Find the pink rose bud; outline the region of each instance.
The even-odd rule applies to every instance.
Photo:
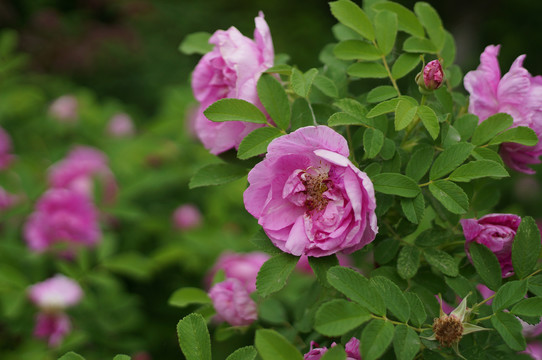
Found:
[[[323,355],[328,351],[327,347],[320,347],[316,342],[312,341],[311,340],[310,347],[310,351],[304,354],[304,360],[320,360]]]
[[[496,46],[491,45],[486,47],[480,58],[480,64],[477,70],[468,72],[464,78],[464,87],[470,93],[469,104],[469,112],[478,116],[481,122],[498,113],[508,113],[514,118],[512,127],[523,126],[529,127],[536,133],[539,140],[535,146],[528,146],[515,143],[502,143],[500,150],[500,154],[507,166],[517,171],[530,174],[536,172],[527,165],[539,164],[542,153],[542,121],[539,120],[542,113],[542,95],[542,76],[533,77],[523,66],[525,55],[518,56],[507,73],[501,77],[501,73],[497,57],[500,49],[500,45]]]
[[[124,113],[120,113],[113,116],[110,120],[107,126],[107,133],[111,136],[120,138],[123,137],[132,137],[135,133],[135,128],[132,120],[130,116]]]
[[[269,255],[261,252],[255,252],[243,254],[231,253],[228,252],[223,254],[219,257],[207,276],[206,279],[207,284],[210,285],[213,278],[218,271],[223,270],[225,274],[226,279],[232,278],[240,281],[250,294],[256,290],[256,280],[258,272],[265,261],[269,260]]]
[[[542,342],[538,341],[535,341],[528,343],[526,349],[522,352],[520,353],[524,353],[530,355],[533,359],[538,360],[542,360]]]
[[[0,170],[6,169],[11,163],[14,157],[11,153],[12,149],[12,144],[11,139],[8,133],[0,126]]]
[[[200,226],[202,222],[202,218],[201,214],[199,210],[195,205],[189,204],[185,204],[180,206],[174,211],[173,216],[173,223],[175,227],[180,230],[189,230]]]
[[[439,60],[433,60],[428,63],[424,68],[423,73],[423,78],[426,90],[434,90],[439,88],[442,84],[444,76],[442,67]]]
[[[360,347],[360,342],[357,338],[353,337],[345,344],[345,351],[347,355],[347,359],[345,360],[361,360]]]
[[[20,196],[14,195],[9,193],[4,189],[0,186],[0,212],[4,211],[9,209],[19,202],[20,198]]]
[[[24,227],[24,236],[28,245],[32,251],[41,252],[48,250],[56,244],[62,244],[67,246],[69,253],[79,246],[93,247],[98,243],[101,237],[101,232],[98,221],[98,213],[94,206],[87,197],[75,191],[64,189],[50,189],[37,201],[35,210],[28,218]]]
[[[50,105],[49,110],[49,114],[61,122],[68,123],[72,123],[77,120],[78,112],[78,102],[76,97],[72,95],[65,95],[58,98]]]
[[[215,309],[217,314],[215,318],[219,321],[225,321],[234,326],[240,326],[249,325],[257,319],[257,304],[251,299],[247,290],[241,282],[236,279],[231,278],[216,284],[209,290],[209,296],[212,300]]]
[[[345,351],[347,355],[346,360],[361,360],[360,347],[360,342],[357,338],[353,337],[345,344]],[[310,351],[304,355],[304,360],[320,360],[323,355],[328,351],[327,347],[320,347],[315,341],[311,341],[310,347]],[[337,345],[334,341],[331,345],[331,349]]]
[[[48,175],[49,184],[54,188],[64,188],[76,191],[90,198],[93,198],[95,182],[96,179],[102,188],[104,201],[109,204],[114,202],[118,188],[115,178],[108,165],[108,159],[106,155],[97,149],[86,146],[75,146],[65,158],[54,164],[49,168]]]
[[[47,340],[50,347],[57,347],[61,343],[63,339],[71,330],[71,322],[69,316],[64,313],[45,313],[41,312],[36,315],[36,322],[33,335],[37,338]]]
[[[152,360],[152,358],[150,354],[148,352],[144,351],[140,351],[132,355],[132,360]]]
[[[522,219],[518,216],[513,214],[488,214],[479,219],[464,219],[460,220],[466,240],[465,245],[465,249],[470,260],[469,246],[471,242],[476,242],[486,246],[496,255],[501,267],[503,277],[508,277],[513,275],[513,269],[511,255],[513,241],[517,230]]]
[[[248,173],[249,186],[244,193],[244,203],[247,211],[255,217],[275,246],[285,252],[298,256],[304,255],[319,257],[341,252],[348,254],[360,249],[374,240],[378,229],[375,211],[376,205],[373,185],[368,176],[357,168],[348,159],[349,153],[347,141],[339,134],[327,126],[311,126],[302,128],[274,140],[269,144],[267,156]]]
[[[212,154],[219,154],[233,148],[237,148],[244,137],[253,130],[264,125],[238,121],[216,122],[209,121],[202,112],[210,105],[216,101],[225,98],[235,98],[245,100],[264,110],[257,94],[256,84],[262,72],[273,66],[274,56],[274,51],[270,31],[261,11],[255,19],[254,41],[242,35],[234,26],[225,31],[221,30],[215,32],[209,40],[211,44],[215,45],[212,51],[203,56],[197,65],[192,75],[192,87],[195,98],[200,104],[195,121],[195,131],[203,144]]]

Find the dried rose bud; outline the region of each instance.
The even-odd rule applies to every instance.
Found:
[[[444,76],[442,66],[438,60],[433,60],[427,64],[424,68],[423,73],[423,77],[425,88],[428,90],[434,90],[439,88],[442,84]]]
[[[459,342],[462,337],[463,331],[463,326],[461,320],[454,315],[444,315],[438,318],[435,318],[433,325],[433,329],[436,339],[442,346],[449,347],[453,344]]]

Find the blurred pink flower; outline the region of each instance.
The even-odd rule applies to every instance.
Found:
[[[526,349],[521,353],[524,353],[530,355],[533,359],[538,360],[542,360],[542,342],[538,341],[534,341],[529,343],[528,342]]]
[[[488,214],[479,219],[464,219],[460,220],[466,240],[465,245],[465,249],[470,260],[469,246],[471,242],[476,242],[489,248],[496,256],[499,261],[501,268],[503,277],[508,277],[513,275],[513,269],[511,255],[513,241],[521,221],[519,216],[512,214]]]
[[[424,84],[428,90],[434,90],[438,88],[442,85],[443,79],[444,77],[442,67],[439,60],[433,60],[428,63],[424,68],[423,73]]]
[[[305,255],[319,257],[341,252],[348,254],[360,249],[374,240],[378,229],[375,211],[376,205],[373,185],[368,176],[357,168],[348,160],[349,152],[346,140],[339,134],[327,126],[308,126],[274,140],[269,144],[267,156],[248,173],[249,188],[244,192],[244,203],[247,211],[255,217],[275,246],[285,252],[298,256]]]
[[[482,284],[477,284],[479,285],[476,285],[477,290],[478,290],[484,299],[486,299],[495,294],[495,292],[490,289],[486,286]],[[491,299],[486,302],[487,305],[491,305],[493,300]]]
[[[257,304],[251,299],[247,290],[239,280],[233,278],[229,278],[222,282],[215,284],[209,291],[209,296],[212,300],[213,304],[217,314],[215,318],[219,321],[225,321],[234,326],[240,326],[249,325],[257,319]]]
[[[55,100],[49,107],[49,114],[61,122],[69,123],[77,121],[78,111],[78,102],[76,97],[72,95],[63,95]]]
[[[90,198],[93,198],[94,188],[94,180],[98,180],[103,190],[103,195],[105,203],[110,203],[114,202],[118,188],[115,178],[108,165],[108,158],[104,153],[92,147],[84,146],[75,146],[65,158],[54,164],[49,168],[48,177],[48,181],[53,188],[65,188],[74,190],[81,193]]]
[[[123,137],[132,137],[135,133],[135,128],[133,122],[131,118],[128,114],[122,113],[118,113],[111,118],[107,126],[107,133],[111,136],[120,138]]]
[[[79,245],[92,247],[97,244],[102,236],[98,221],[98,212],[88,198],[78,192],[66,189],[50,189],[37,201],[35,211],[29,216],[24,227],[24,236],[30,249],[37,252],[42,252],[47,250],[57,243],[66,244],[69,252]]]
[[[532,77],[522,65],[526,55],[521,55],[515,60],[510,69],[502,78],[497,58],[501,45],[495,46],[491,45],[486,47],[480,58],[480,64],[477,70],[467,73],[464,78],[464,86],[470,94],[469,111],[479,117],[480,122],[497,113],[509,113],[513,118],[514,122],[512,126],[526,126],[534,130],[540,140],[542,136],[542,76]],[[542,153],[542,140],[536,146],[527,146],[514,143],[505,143],[501,145],[500,153],[505,163],[514,170],[530,174],[535,173],[528,165],[541,163],[539,158]]]
[[[189,204],[185,204],[180,206],[174,211],[173,216],[173,223],[175,227],[180,230],[187,230],[195,228],[200,226],[202,222],[202,218],[201,214],[199,210],[195,205]]]
[[[71,330],[71,322],[69,316],[64,313],[47,313],[41,312],[36,315],[34,331],[34,337],[42,339],[47,339],[49,346],[54,347],[59,346],[63,339]]]
[[[8,133],[0,126],[0,170],[6,169],[11,163],[14,157],[11,153],[12,149],[12,144],[11,139]]]
[[[237,148],[243,138],[254,129],[263,125],[238,121],[216,122],[209,121],[203,114],[203,110],[216,101],[225,98],[233,98],[242,99],[254,104],[263,110],[257,94],[256,85],[259,78],[263,71],[273,66],[274,52],[270,31],[262,12],[255,19],[254,41],[241,34],[234,26],[225,31],[221,30],[216,31],[208,41],[215,45],[214,49],[202,57],[192,75],[192,87],[194,95],[200,106],[196,116],[195,127],[198,136],[206,148],[213,154],[218,154],[233,148]]]
[[[75,305],[80,301],[83,295],[83,291],[77,282],[61,274],[58,274],[44,281],[31,286],[28,291],[28,296],[33,303],[42,310],[45,310],[51,312],[62,310]]]
[[[231,278],[236,279],[242,283],[249,293],[256,291],[256,280],[258,272],[265,261],[269,260],[269,255],[261,252],[257,252],[245,253],[246,254],[226,252],[220,255],[212,269],[209,272],[206,278],[207,285],[210,285],[214,277],[218,271],[223,270],[227,279]]]
[[[15,205],[20,199],[20,196],[15,195],[8,193],[5,189],[0,186],[0,212],[8,209]]]

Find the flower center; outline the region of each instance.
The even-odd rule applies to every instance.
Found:
[[[442,346],[448,347],[457,342],[461,339],[463,332],[463,326],[460,320],[456,316],[452,315],[444,315],[439,318],[435,318],[433,325],[433,330],[435,334],[435,338],[439,341]]]
[[[319,171],[309,172],[310,170],[301,175],[301,181],[305,187],[305,191],[306,197],[305,205],[310,211],[315,210],[322,210],[326,208],[329,199],[323,195],[328,189],[329,180],[327,171],[325,172]]]

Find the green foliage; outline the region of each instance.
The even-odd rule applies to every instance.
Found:
[[[209,333],[204,318],[199,314],[193,313],[180,320],[177,326],[177,333],[180,347],[187,360],[211,360],[211,346]]]
[[[478,274],[486,285],[493,291],[497,291],[501,284],[501,272],[499,263],[496,257],[486,246],[473,242],[468,245],[473,264]]]
[[[227,357],[226,360],[252,360],[256,359],[257,355],[257,350],[252,346],[247,346],[238,349]]]
[[[187,35],[186,37],[179,46],[179,51],[184,54],[188,55],[195,54],[199,54],[203,55],[212,50],[214,46],[208,42],[211,34],[204,32],[198,32]]]
[[[271,294],[280,290],[284,287],[289,276],[293,270],[299,259],[297,257],[284,253],[279,253],[268,260],[263,264],[258,274],[256,283],[258,294],[263,297],[267,297]]]
[[[521,221],[512,245],[512,262],[516,275],[521,279],[527,277],[533,269],[539,259],[542,246],[540,238],[540,233],[535,221],[532,217],[524,217]]]
[[[414,180],[404,175],[396,173],[384,173],[376,175],[372,179],[375,190],[385,194],[396,195],[411,198],[416,197],[420,193],[420,189]]]
[[[189,188],[192,189],[198,187],[213,185],[219,185],[228,183],[244,177],[249,172],[245,168],[228,164],[212,164],[203,167],[197,171],[190,181]]]
[[[363,307],[355,303],[340,299],[336,299],[322,305],[316,314],[315,325],[315,329],[322,334],[329,336],[339,336],[357,327],[371,319],[370,313]]]
[[[257,86],[257,90],[259,98],[267,112],[278,127],[282,129],[288,129],[290,122],[290,107],[287,95],[281,84],[272,76],[268,74],[263,74],[258,81]]]
[[[302,359],[302,356],[292,344],[280,334],[273,330],[267,329],[258,329],[256,333],[254,342],[259,354],[263,360],[291,360]]]
[[[420,341],[419,337],[414,330],[404,325],[400,325],[396,327],[393,339],[393,346],[395,354],[397,359],[404,360],[412,360],[420,349]]]
[[[262,127],[254,130],[243,139],[239,145],[239,149],[237,155],[239,159],[244,160],[265,153],[270,142],[276,138],[282,135],[281,131],[274,127]]]
[[[208,296],[206,292],[198,288],[193,288],[185,287],[175,291],[170,297],[168,301],[169,305],[180,307],[184,307],[188,305],[195,304],[207,304],[211,303],[211,299]]]
[[[261,124],[265,124],[267,121],[265,115],[253,104],[244,100],[236,99],[222,99],[210,105],[204,112],[204,114],[209,120],[217,122],[230,121],[242,121]]]
[[[362,332],[361,339],[361,350],[362,358],[370,360],[377,359],[383,354],[392,341],[394,336],[394,326],[389,322],[377,319],[374,319],[366,326]]]

